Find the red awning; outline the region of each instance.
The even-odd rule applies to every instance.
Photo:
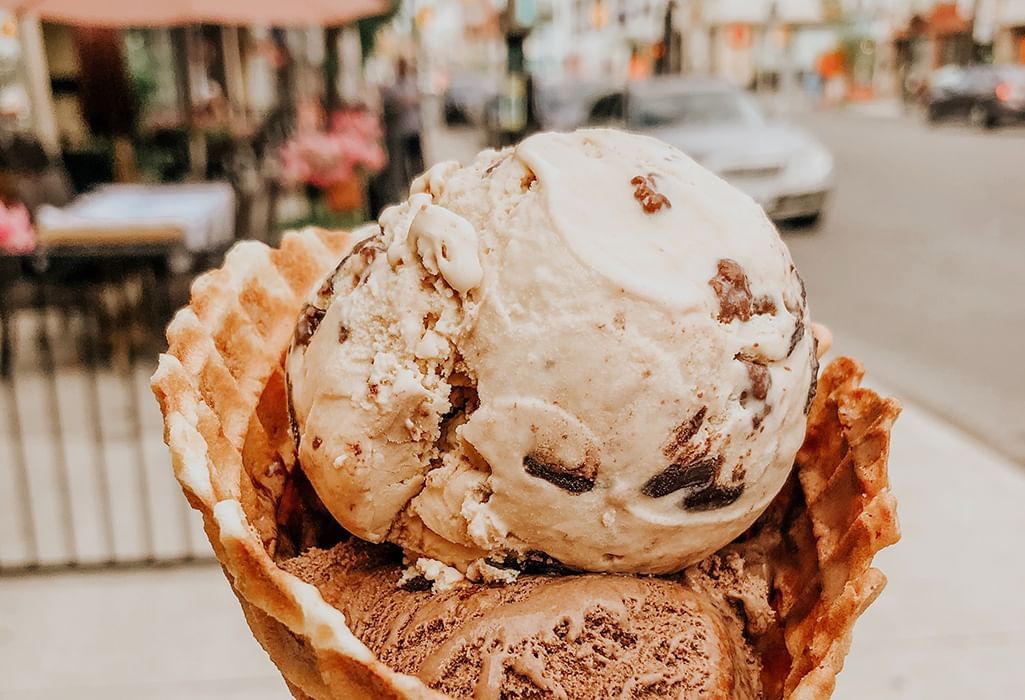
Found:
[[[46,20],[75,25],[121,27],[144,26],[168,26],[204,23],[231,25],[306,26],[333,26],[385,12],[389,6],[388,0],[0,0],[0,8],[19,14],[33,13]]]
[[[972,30],[972,22],[960,16],[956,3],[943,3],[937,5],[927,14],[914,15],[907,26],[900,29],[894,33],[894,39],[899,40],[905,40],[915,37],[929,36],[934,37],[941,37],[959,34],[970,34]]]
[[[944,36],[963,33],[972,33],[972,21],[961,17],[956,4],[942,4],[935,6],[929,18],[928,24],[930,33],[936,36]]]

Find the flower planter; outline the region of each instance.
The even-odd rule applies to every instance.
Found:
[[[365,208],[365,188],[362,178],[356,176],[346,180],[340,181],[326,188],[323,193],[325,204],[331,212],[362,212]]]

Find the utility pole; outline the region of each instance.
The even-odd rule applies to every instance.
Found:
[[[509,0],[506,9],[502,16],[502,25],[507,50],[506,75],[499,97],[498,114],[498,145],[509,145],[520,140],[534,123],[532,85],[526,70],[524,51],[524,42],[538,19],[538,0]]]
[[[24,64],[35,132],[40,142],[51,157],[60,153],[61,148],[49,71],[41,24],[38,18],[29,14],[19,19],[19,32],[23,47]]]
[[[334,26],[324,29],[325,55],[323,65],[324,91],[323,104],[326,114],[330,115],[341,108],[342,102],[338,85],[341,66],[339,47],[339,42],[341,34],[341,27]]]
[[[674,40],[674,15],[676,0],[668,0],[663,16],[662,31],[659,52],[656,58],[654,71],[657,76],[671,73],[677,65],[676,53],[678,49]]]

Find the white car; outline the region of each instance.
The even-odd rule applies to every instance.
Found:
[[[822,217],[834,180],[834,165],[831,153],[810,134],[794,126],[768,123],[756,101],[747,93],[721,82],[701,79],[660,78],[631,84],[626,88],[608,92],[591,104],[587,120],[590,125],[614,125],[656,137],[675,146],[755,199],[773,220],[813,225]]]

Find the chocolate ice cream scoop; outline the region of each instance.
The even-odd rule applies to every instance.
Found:
[[[693,586],[674,579],[617,575],[525,576],[503,586],[467,585],[437,595],[415,581],[404,590],[394,585],[401,568],[396,551],[351,540],[330,550],[313,549],[283,565],[286,570],[318,588],[327,601],[342,611],[351,630],[376,656],[397,671],[412,674],[453,698],[503,699],[552,698],[727,697],[739,700],[761,697],[760,662],[745,635],[746,619],[772,615],[767,600],[766,580],[743,572],[733,577],[695,570]]]

